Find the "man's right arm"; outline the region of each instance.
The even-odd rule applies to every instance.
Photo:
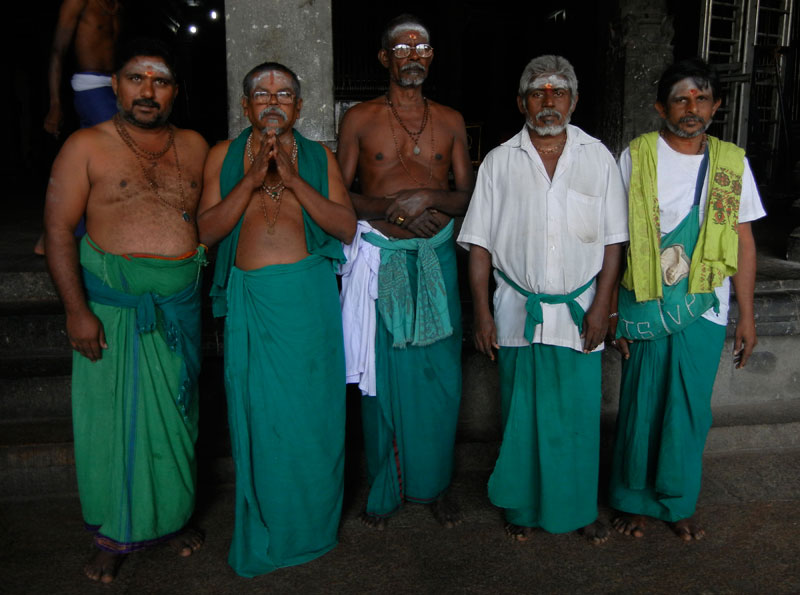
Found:
[[[353,192],[351,188],[357,170],[360,151],[360,143],[358,135],[358,130],[361,126],[362,117],[358,105],[347,111],[342,120],[336,155],[342,173],[344,185],[348,191],[358,219],[365,220],[377,220],[385,218],[387,207],[393,202],[383,197],[371,197]]]
[[[67,332],[71,347],[92,361],[96,361],[102,357],[102,349],[107,348],[102,324],[88,307],[83,287],[74,231],[87,206],[90,189],[88,173],[90,132],[80,131],[68,139],[54,162],[47,191],[44,217],[46,257],[48,269],[65,308]]]
[[[197,220],[199,240],[210,247],[222,240],[233,230],[249,204],[252,194],[260,185],[264,178],[268,164],[267,151],[260,151],[248,171],[230,192],[223,202],[220,187],[220,172],[231,142],[222,142],[212,148],[205,163],[203,191],[197,210]]]
[[[498,349],[496,326],[489,307],[489,277],[491,273],[491,255],[488,250],[480,246],[472,244],[470,248],[469,265],[469,283],[473,301],[474,315],[474,326],[473,330],[475,346],[478,351],[488,356],[491,360],[495,359],[494,350]]]
[[[50,107],[43,124],[44,130],[55,137],[59,137],[63,117],[61,106],[60,90],[63,71],[64,59],[77,27],[81,15],[87,4],[87,0],[64,0],[61,6],[52,44],[48,73],[48,82],[50,98]]]

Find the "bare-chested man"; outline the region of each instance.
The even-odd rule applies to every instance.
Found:
[[[200,238],[210,246],[220,241],[212,291],[214,316],[225,316],[225,374],[233,454],[236,467],[236,517],[229,562],[239,575],[250,577],[311,560],[336,546],[343,491],[345,400],[343,339],[334,266],[344,258],[340,242],[352,242],[357,222],[335,158],[329,149],[292,129],[303,105],[299,80],[288,67],[270,61],[255,67],[244,77],[242,107],[252,125],[235,138],[212,148],[205,170],[205,187],[199,210]]]
[[[111,88],[111,75],[114,59],[114,48],[119,33],[121,5],[120,0],[63,0],[60,10],[52,45],[48,76],[50,96],[50,107],[44,121],[44,130],[57,138],[60,134],[63,118],[60,92],[65,58],[72,41],[78,69],[71,81],[75,97],[75,107],[81,121],[81,127],[90,127],[110,119],[117,112],[115,96]]]
[[[425,97],[421,90],[433,57],[428,30],[416,17],[405,14],[387,24],[378,58],[390,75],[388,94],[352,107],[343,118],[337,156],[348,188],[358,173],[360,193],[350,192],[360,220],[357,241],[350,247],[343,280],[343,309],[349,382],[358,382],[362,392],[362,412],[366,452],[371,488],[361,521],[380,530],[405,500],[430,504],[437,520],[448,529],[461,521],[460,511],[444,497],[451,480],[454,440],[461,393],[461,325],[452,218],[464,214],[474,182],[462,115]],[[456,190],[449,189],[448,172],[452,169]]]
[[[111,73],[114,61],[114,49],[120,27],[121,4],[119,0],[64,0],[60,9],[52,46],[48,74],[48,82],[50,97],[50,106],[43,125],[45,131],[58,139],[63,121],[63,112],[61,102],[61,87],[64,63],[70,44],[74,39],[74,50],[78,71],[72,76],[71,83],[74,93],[74,105],[80,119],[81,128],[87,128],[108,120],[117,112],[116,98],[111,86]],[[40,255],[45,254],[44,237],[42,233],[34,247],[34,253]],[[81,219],[76,228],[76,235],[80,238],[85,232],[85,221]]]
[[[207,144],[196,132],[177,129],[167,122],[178,89],[171,52],[160,43],[150,40],[134,40],[120,52],[112,83],[121,111],[110,121],[76,132],[66,141],[53,166],[45,209],[47,264],[66,309],[66,332],[74,350],[72,390],[75,451],[79,490],[85,523],[95,534],[96,553],[84,569],[89,578],[106,583],[113,581],[123,555],[166,540],[183,556],[189,556],[202,545],[202,533],[185,527],[194,510],[195,480],[194,444],[197,434],[197,379],[200,363],[200,271],[205,262],[205,247],[198,246],[195,213],[200,194]],[[88,231],[76,249],[74,228],[85,211]]]

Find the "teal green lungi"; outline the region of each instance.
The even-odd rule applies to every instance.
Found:
[[[586,526],[597,519],[597,489],[599,461],[601,386],[601,356],[599,352],[587,354],[568,348],[541,344],[533,344],[522,347],[500,347],[498,354],[502,407],[503,439],[494,471],[489,481],[489,498],[496,506],[504,508],[507,521],[518,526],[539,527],[551,533],[562,533]]]
[[[337,283],[330,260],[314,254],[296,263],[276,265],[246,272],[233,267],[228,284],[228,312],[225,329],[225,375],[236,476],[236,516],[229,562],[237,573],[248,578],[283,567],[303,563],[324,554],[336,545],[343,491],[345,407],[345,374],[342,332]]]
[[[701,483],[703,450],[712,419],[710,401],[725,336],[725,327],[701,318],[681,331],[657,340],[637,341],[630,345],[631,358],[623,362],[620,401],[610,486],[610,505],[621,511],[649,516],[670,522],[690,517],[694,514]]]
[[[183,528],[193,513],[196,475],[194,446],[197,435],[198,404],[196,383],[200,362],[200,269],[205,263],[205,247],[179,258],[108,254],[95,245],[87,234],[80,244],[80,258],[89,306],[102,323],[109,348],[102,351],[102,358],[94,363],[77,352],[73,353],[72,396],[75,455],[81,505],[86,526],[95,532],[96,547],[116,553],[129,553],[168,539]]]
[[[274,265],[246,272],[234,266],[243,217],[219,246],[211,294],[214,316],[227,316],[225,328],[225,378],[233,455],[236,471],[236,506],[234,531],[228,562],[239,575],[250,577],[314,559],[335,547],[342,503],[345,411],[345,363],[339,299],[334,265],[344,259],[340,242],[322,230],[303,209],[306,248],[311,255],[295,263]],[[298,170],[301,177],[323,196],[328,196],[327,154],[321,145],[293,131],[298,148]],[[231,142],[220,175],[220,189],[223,200],[244,175],[243,162],[250,127]]]
[[[427,329],[435,328],[449,335],[426,345],[408,344],[396,347],[399,335],[422,337],[426,332],[394,322],[394,334],[389,329],[376,301],[376,397],[362,396],[362,416],[368,473],[371,487],[366,507],[367,514],[380,517],[390,516],[406,501],[427,503],[435,501],[449,486],[452,475],[454,441],[461,394],[461,315],[457,281],[455,246],[452,237],[452,228],[439,232],[451,236],[411,242],[429,242],[437,258],[446,295],[441,307],[449,317],[449,324],[426,322]],[[390,243],[404,254],[410,290],[402,292],[413,302],[412,308],[419,319],[420,305],[417,299],[427,293],[419,291],[418,253],[405,239],[380,242],[382,261]]]

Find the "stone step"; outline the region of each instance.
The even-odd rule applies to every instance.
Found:
[[[48,274],[44,271],[32,272],[14,272],[2,271],[0,275],[0,314],[31,312],[57,312],[61,311],[60,301]]]
[[[28,352],[33,356],[39,352],[58,352],[69,353],[70,347],[66,334],[64,314],[58,313],[36,313],[34,314],[17,314],[0,316],[0,357]]]
[[[47,376],[0,378],[0,420],[9,421],[13,420],[17,421],[30,420],[40,418],[67,417],[71,416],[71,377],[67,375]]]
[[[0,356],[0,378],[46,377],[67,375],[71,374],[72,358],[71,350],[43,350],[35,352],[27,351],[19,353],[5,353]]]

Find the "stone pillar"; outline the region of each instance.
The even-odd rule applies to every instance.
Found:
[[[323,141],[334,141],[333,70],[331,8],[331,0],[225,0],[225,11],[229,116],[228,136],[232,137],[249,124],[241,111],[242,79],[251,68],[266,61],[276,61],[290,68],[298,75],[302,89],[303,107],[295,128],[307,137]]]
[[[658,80],[667,66],[673,62],[673,32],[672,18],[668,13],[666,0],[619,0],[619,15],[611,36],[609,56],[613,56],[616,63],[616,81],[621,82],[620,93],[614,93],[613,87],[609,88],[608,102],[622,105],[613,110],[620,118],[610,125],[617,127],[618,133],[611,136],[611,150],[618,153],[637,135],[660,128],[660,119],[652,106],[655,101]]]

